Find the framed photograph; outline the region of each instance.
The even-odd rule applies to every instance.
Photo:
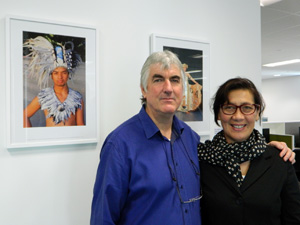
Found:
[[[96,52],[97,46],[96,29],[82,25],[70,24],[12,16],[7,16],[6,21],[6,39],[7,69],[6,80],[7,94],[6,98],[7,148],[16,148],[74,144],[92,143],[97,142],[98,131],[97,122]]]
[[[209,101],[210,97],[209,94],[210,54],[209,43],[190,39],[155,34],[151,34],[151,52],[168,50],[176,54],[182,63],[186,74],[186,79],[184,91],[184,97],[182,102],[176,113],[176,116],[187,123],[200,135],[209,135],[209,117],[210,113],[209,106]]]

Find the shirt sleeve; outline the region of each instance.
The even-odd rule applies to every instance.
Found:
[[[128,191],[129,174],[128,169],[128,161],[126,164],[124,155],[121,154],[122,150],[115,143],[111,142],[106,142],[102,148],[101,152],[100,161],[97,173],[94,189],[94,195],[92,204],[91,221],[91,225],[108,225],[117,224],[120,219],[121,212],[124,206]]]
[[[290,225],[300,224],[300,189],[297,177],[296,176],[293,166],[288,162],[287,165],[288,169],[287,170],[287,179],[282,191],[282,220],[283,224]]]

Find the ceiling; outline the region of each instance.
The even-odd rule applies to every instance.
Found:
[[[281,0],[281,1],[267,6],[261,7],[262,49],[262,65],[270,63],[295,59],[300,59],[300,0]],[[269,68],[262,66],[262,79],[277,78],[273,75],[290,76],[300,76],[300,63],[299,63]]]

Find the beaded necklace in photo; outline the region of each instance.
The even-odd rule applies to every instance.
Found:
[[[70,118],[71,114],[75,115],[77,109],[81,107],[82,95],[78,92],[70,88],[69,87],[69,91],[68,96],[64,102],[60,102],[57,97],[55,93],[53,88],[44,88],[46,89],[42,89],[38,95],[39,102],[41,106],[41,110],[48,110],[48,113],[47,118],[53,117],[53,122],[55,122],[55,124],[59,124],[60,122],[64,122]]]

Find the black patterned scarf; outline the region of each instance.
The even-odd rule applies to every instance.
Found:
[[[265,152],[266,146],[267,145],[265,139],[258,131],[254,129],[250,136],[246,141],[229,144],[226,141],[223,130],[216,134],[212,141],[207,140],[204,144],[200,143],[198,146],[198,156],[200,161],[204,161],[210,164],[225,167],[229,175],[230,175],[236,180],[238,187],[241,187],[243,180],[240,168],[240,164],[246,161],[255,159]]]

